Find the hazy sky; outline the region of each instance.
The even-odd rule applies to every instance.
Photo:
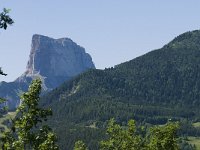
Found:
[[[106,67],[110,67],[141,55],[151,50],[159,48],[170,41],[176,36],[186,31],[200,29],[200,0],[114,0],[0,0],[0,8],[12,8],[10,15],[16,23],[5,31],[0,29],[0,65],[8,75],[7,77],[0,76],[0,81],[12,81],[22,74],[25,70],[28,59],[31,46],[31,39],[33,34],[40,34],[55,38],[68,37],[85,48],[87,52],[91,55],[97,68],[103,69]]]

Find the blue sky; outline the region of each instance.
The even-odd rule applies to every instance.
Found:
[[[110,67],[129,60],[155,49],[158,49],[178,35],[184,32],[199,29],[200,27],[200,0],[113,0],[31,0],[0,0],[0,9],[6,7],[12,10],[10,14],[16,23],[7,30],[0,30],[0,65],[8,75],[7,77],[0,77],[0,81],[13,81],[25,71],[26,66],[28,59],[31,46],[31,39],[33,34],[40,34],[55,38],[68,37],[85,48],[87,52],[91,55],[97,68],[103,69],[106,67]]]

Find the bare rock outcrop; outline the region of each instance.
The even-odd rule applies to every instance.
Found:
[[[8,99],[8,104],[11,110],[17,107],[20,101],[17,95],[23,91],[26,91],[32,79],[39,77],[43,80],[43,90],[51,90],[61,84],[65,81],[91,68],[95,68],[94,64],[90,55],[86,53],[84,48],[78,45],[70,39],[66,38],[54,39],[46,36],[35,34],[32,38],[31,53],[30,51],[29,60],[27,64],[26,71],[19,77],[15,81],[7,83],[2,81],[0,84],[0,96]]]

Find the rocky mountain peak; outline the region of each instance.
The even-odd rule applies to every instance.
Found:
[[[29,58],[25,72],[19,77],[15,81],[7,83],[5,82],[1,82],[0,87],[0,97],[4,97],[8,100],[6,105],[8,105],[11,110],[16,108],[20,103],[19,94],[20,96],[22,92],[27,91],[28,87],[33,79],[40,77],[43,82],[43,91],[48,91],[53,89],[57,87],[65,81],[70,79],[75,76],[91,68],[95,68],[94,64],[90,55],[86,53],[84,48],[78,45],[70,39],[66,38],[54,39],[46,36],[35,34],[32,38],[31,49],[30,53]]]
[[[40,35],[33,35],[32,42],[31,50],[28,63],[27,65],[26,74],[35,74],[39,73],[41,75],[46,77],[53,76],[72,76],[76,75],[85,70],[89,68],[95,68],[95,67],[89,54],[86,53],[84,48],[78,45],[70,39],[68,38],[55,39]]]
[[[29,60],[27,65],[25,73],[19,78],[16,80],[24,80],[24,77],[32,77],[39,76],[44,78],[47,88],[53,88],[60,84],[60,83],[61,82],[55,83],[55,79],[57,80],[70,78],[90,68],[95,68],[94,64],[93,64],[91,56],[87,53],[86,53],[84,48],[78,45],[70,39],[66,38],[54,39],[46,36],[35,34],[32,38],[31,51],[29,56]]]

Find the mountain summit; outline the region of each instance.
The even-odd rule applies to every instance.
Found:
[[[87,53],[86,53],[84,48],[78,45],[70,39],[68,38],[55,39],[40,35],[35,34],[37,35],[33,35],[32,41],[32,45],[30,54],[29,59],[25,73],[20,77],[17,80],[21,81],[23,78],[39,76],[43,78],[45,86],[49,89],[52,89],[56,87],[67,79],[77,75],[82,72],[90,68],[95,68],[94,64],[93,64],[91,56]]]
[[[150,52],[134,59],[111,68],[103,70],[91,70],[79,75],[73,79],[45,95],[41,101],[41,105],[46,106],[51,106],[54,114],[48,123],[52,125],[60,139],[59,142],[61,149],[73,149],[72,144],[75,140],[74,139],[84,140],[90,144],[89,149],[96,149],[98,138],[101,138],[101,134],[108,119],[114,118],[122,124],[133,118],[139,122],[145,122],[151,124],[163,124],[167,123],[169,119],[176,120],[183,120],[187,119],[192,120],[200,120],[200,113],[199,109],[200,103],[200,31],[194,31],[190,32],[187,32],[179,36],[161,48]]]
[[[192,31],[186,32],[178,36],[169,43],[166,46],[166,47],[171,48],[189,48],[191,51],[191,48],[195,48],[193,47],[199,48],[200,46],[200,30],[196,30]]]
[[[66,80],[68,80],[77,75],[85,71],[90,68],[95,68],[94,64],[93,64],[91,56],[87,53],[86,53],[84,48],[78,45],[70,39],[66,38],[55,39],[45,36],[36,34],[32,36],[31,52],[30,50],[29,60],[27,64],[26,71],[19,77],[13,82],[7,83],[3,81],[0,85],[0,96],[8,98],[8,103],[10,108],[15,108],[19,103],[19,99],[17,95],[20,91],[25,91],[30,83],[32,79],[39,77],[43,80],[43,86],[44,90],[50,90],[58,86]]]

